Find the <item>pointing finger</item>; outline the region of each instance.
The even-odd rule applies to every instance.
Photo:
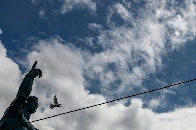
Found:
[[[32,67],[32,69],[35,69],[37,62],[36,60]]]

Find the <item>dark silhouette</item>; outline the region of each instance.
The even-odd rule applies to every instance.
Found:
[[[35,62],[32,67],[32,68],[29,72],[25,77],[22,82],[20,86],[17,94],[16,97],[9,106],[4,113],[4,114],[0,121],[0,130],[39,130],[33,126],[29,121],[31,114],[35,113],[39,105],[38,104],[38,98],[35,96],[29,96],[32,90],[32,87],[34,79],[37,76],[39,76],[39,79],[42,75],[42,71],[39,69],[34,68],[36,67],[37,61],[35,61]]]

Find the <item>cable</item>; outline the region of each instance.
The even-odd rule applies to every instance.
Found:
[[[129,96],[128,96],[121,98],[117,99],[102,103],[86,107],[78,109],[63,113],[59,114],[44,118],[32,121],[30,122],[34,122],[50,118],[55,117],[57,116],[66,114],[71,113],[82,110],[90,108],[97,106],[99,106],[105,104],[106,104],[120,100],[132,97],[144,94],[152,92],[163,89],[173,86],[176,86],[177,85],[186,83],[196,80],[196,79],[192,79],[192,80],[185,81],[173,84],[172,84],[168,86],[163,87],[151,90],[136,94]]]
[[[183,84],[194,81],[195,80],[196,80],[196,79],[193,79],[191,80],[185,81],[173,84],[172,84],[168,86],[163,87],[151,90],[136,94],[128,96],[121,98],[120,98],[106,102],[90,106],[78,109],[63,113],[59,114],[44,118],[36,120],[29,122],[28,123],[34,122],[50,118],[66,114],[71,113],[82,110],[98,106],[105,104],[106,104],[120,100],[124,99],[129,98],[140,95],[152,92],[163,89],[174,86],[178,85]],[[7,129],[5,128],[1,129],[0,130],[2,130]]]

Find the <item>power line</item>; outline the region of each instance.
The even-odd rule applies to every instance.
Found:
[[[124,99],[129,98],[140,95],[152,92],[163,89],[174,86],[181,84],[183,84],[196,80],[196,79],[192,79],[192,80],[185,81],[173,84],[172,84],[168,86],[163,87],[151,90],[136,94],[129,96],[125,96],[127,97],[120,98],[106,102],[90,106],[78,109],[63,113],[59,114],[44,118],[32,121],[29,123],[34,122],[50,118],[66,114],[71,113],[82,110],[98,106],[105,104],[106,104],[120,100]]]
[[[90,106],[78,109],[63,113],[59,114],[44,118],[36,120],[29,122],[29,123],[38,121],[54,117],[66,114],[71,113],[82,110],[98,106],[105,104],[106,104],[120,100],[124,99],[129,98],[140,95],[152,92],[163,89],[178,85],[183,84],[194,81],[195,80],[196,80],[196,79],[192,79],[193,80],[189,80],[173,84],[172,84],[168,86],[163,87],[151,90],[136,94],[129,96],[125,96],[127,97],[120,98],[106,102]],[[4,130],[8,128],[7,126],[6,128],[0,129],[0,130]]]

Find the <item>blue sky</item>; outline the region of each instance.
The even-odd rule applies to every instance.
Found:
[[[22,79],[35,61],[39,61],[37,67],[43,70],[43,77],[35,80],[31,95],[38,96],[40,106],[36,113],[30,119],[34,120],[95,104],[138,93],[148,90],[154,89],[182,81],[194,79],[196,72],[195,68],[196,62],[195,58],[196,52],[195,37],[196,29],[196,0],[184,0],[135,0],[131,1],[123,0],[104,1],[98,0],[60,0],[56,1],[52,0],[30,0],[12,1],[0,0],[0,62],[1,66],[0,71],[0,110],[0,116],[2,116],[4,111],[9,105],[15,96]],[[192,130],[196,128],[194,121],[196,112],[195,101],[196,97],[195,82],[191,82],[186,84],[139,96],[131,99],[123,100],[111,105],[107,105],[43,121],[33,123],[38,129],[59,130],[68,129],[79,130],[107,130],[111,129],[118,130],[147,130],[164,129],[181,130],[185,129]],[[63,107],[51,110],[48,106],[56,93]]]

